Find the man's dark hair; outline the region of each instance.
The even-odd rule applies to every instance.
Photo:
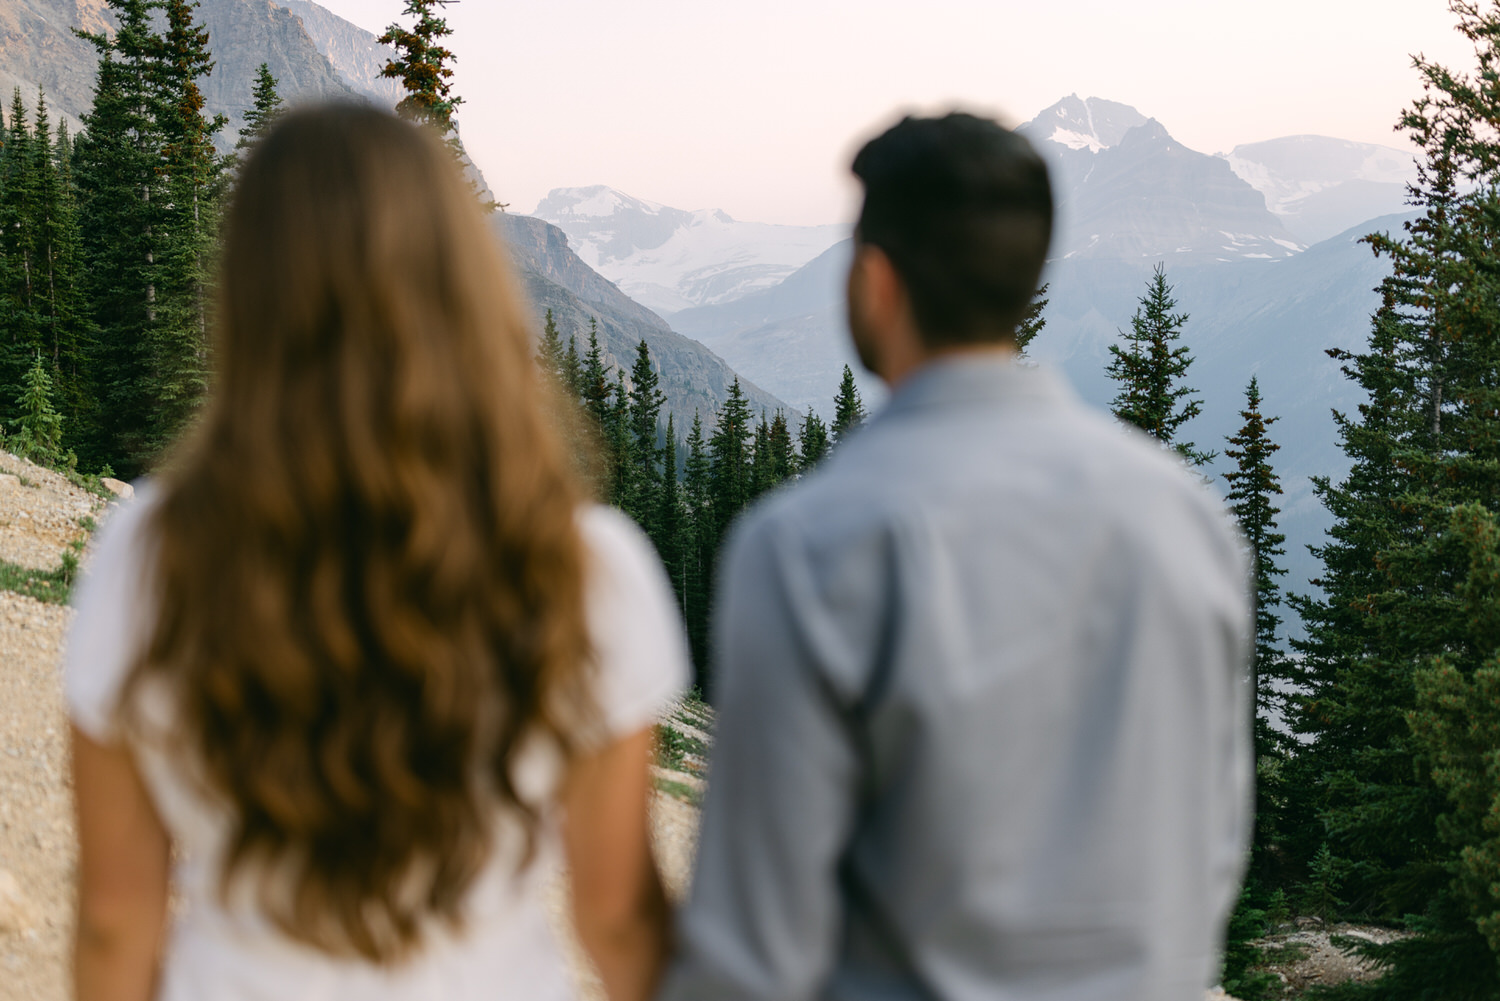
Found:
[[[853,160],[852,170],[865,186],[865,199],[856,231],[858,241],[883,249],[906,284],[918,327],[929,347],[1011,338],[1035,291],[1051,237],[1053,206],[1046,165],[1025,139],[989,120],[961,112],[938,118],[907,118],[866,144]]]

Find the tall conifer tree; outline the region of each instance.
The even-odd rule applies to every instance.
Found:
[[[1183,382],[1193,360],[1188,348],[1178,343],[1188,315],[1176,312],[1177,302],[1166,279],[1164,267],[1158,264],[1131,322],[1131,331],[1123,333],[1126,346],[1110,345],[1112,359],[1106,373],[1121,386],[1112,404],[1112,411],[1120,421],[1137,427],[1177,453],[1191,466],[1205,466],[1216,453],[1199,451],[1193,443],[1177,440],[1181,427],[1201,412],[1202,402],[1192,396],[1196,391]]]
[[[1256,823],[1251,874],[1259,889],[1270,887],[1273,852],[1281,835],[1285,775],[1282,765],[1291,748],[1273,722],[1287,718],[1287,701],[1296,677],[1280,645],[1282,595],[1279,579],[1286,574],[1278,559],[1284,555],[1285,535],[1278,531],[1276,498],[1283,493],[1270,459],[1280,446],[1270,439],[1267,428],[1279,418],[1263,415],[1257,377],[1252,377],[1246,389],[1242,428],[1227,440],[1226,457],[1235,461],[1235,468],[1225,474],[1230,504],[1251,553],[1255,587],[1255,640],[1252,661],[1252,683],[1255,694],[1254,746],[1257,764]]]
[[[660,414],[667,397],[659,390],[659,379],[652,362],[646,341],[640,340],[631,370],[627,417],[633,465],[633,501],[638,513],[637,520],[650,534],[657,534],[655,519],[659,509],[658,497],[664,479],[675,478],[675,468],[665,470],[660,466],[662,455],[657,445]]]
[[[1044,312],[1050,301],[1047,295],[1051,283],[1041,286],[1034,294],[1031,302],[1017,327],[1015,338],[1017,351],[1024,358],[1028,347],[1047,324]]]
[[[5,349],[0,377],[0,398],[10,410],[20,399],[35,354],[45,346],[41,306],[38,219],[39,184],[38,163],[21,93],[18,87],[13,94],[7,140],[0,162],[0,246],[5,259],[3,296]]]
[[[154,450],[155,361],[152,349],[157,316],[161,261],[169,228],[166,215],[170,202],[163,165],[165,144],[159,68],[161,40],[151,27],[151,4],[144,0],[109,0],[118,24],[114,36],[79,33],[101,53],[92,109],[84,116],[85,130],[75,142],[72,163],[78,189],[82,259],[96,342],[90,347],[89,385],[98,405],[81,451],[87,464],[111,463],[124,476],[139,473]]]
[[[687,451],[683,489],[686,526],[683,559],[683,606],[698,687],[705,692],[708,651],[707,628],[713,558],[719,540],[719,532],[713,505],[713,471],[700,415],[696,411],[686,443]]]
[[[829,439],[826,425],[810,407],[799,430],[798,470],[804,472],[810,470],[825,456],[829,448]]]
[[[408,0],[402,15],[415,18],[410,28],[392,22],[378,41],[395,49],[397,55],[382,69],[382,77],[400,80],[405,93],[396,110],[402,117],[431,127],[442,137],[466,172],[470,165],[459,134],[455,113],[464,100],[452,91],[454,52],[442,42],[453,32],[440,12],[458,0]],[[481,194],[476,179],[470,175],[470,185],[476,196]],[[502,204],[487,200],[483,203],[487,209],[504,208]]]
[[[718,415],[714,432],[708,443],[712,470],[710,484],[713,511],[717,532],[721,538],[733,519],[753,496],[752,444],[754,436],[749,403],[736,377],[733,381],[726,400]]]
[[[208,301],[211,294],[212,255],[218,229],[220,160],[213,139],[226,123],[224,116],[207,117],[199,81],[212,73],[208,32],[196,19],[197,0],[162,0],[167,32],[159,39],[157,77],[162,96],[159,124],[164,138],[163,154],[171,202],[166,213],[157,319],[152,330],[152,411],[150,447],[154,454],[170,444],[194,415],[206,391],[209,364]]]
[[[831,428],[833,443],[838,444],[843,442],[848,434],[864,423],[866,413],[851,368],[846,364],[843,368],[842,379],[835,398],[835,413]]]
[[[1500,407],[1500,280],[1492,250],[1500,240],[1500,149],[1490,125],[1500,114],[1493,78],[1500,61],[1500,12],[1457,1],[1459,31],[1473,42],[1481,71],[1471,78],[1418,57],[1424,92],[1401,116],[1400,126],[1420,149],[1417,181],[1409,187],[1409,200],[1423,210],[1400,240],[1379,233],[1367,239],[1392,265],[1364,352],[1331,352],[1368,396],[1358,415],[1336,417],[1350,471],[1344,481],[1316,480],[1316,490],[1336,520],[1323,547],[1322,598],[1297,601],[1308,637],[1296,645],[1306,668],[1306,691],[1294,719],[1309,746],[1297,756],[1294,785],[1311,827],[1350,868],[1344,896],[1352,910],[1389,918],[1413,915],[1415,937],[1364,950],[1386,965],[1387,975],[1368,987],[1367,996],[1394,999],[1500,997],[1500,968],[1461,875],[1466,860],[1461,806],[1441,779],[1442,749],[1424,741],[1420,677],[1439,658],[1467,684],[1491,654],[1465,595],[1475,549],[1453,518],[1476,505],[1495,511],[1500,442],[1494,416]]]

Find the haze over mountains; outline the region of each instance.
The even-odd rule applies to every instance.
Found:
[[[1360,397],[1324,350],[1362,346],[1385,265],[1357,240],[1374,229],[1399,232],[1413,160],[1401,150],[1316,136],[1292,136],[1247,144],[1210,156],[1174,140],[1167,126],[1126,105],[1070,94],[1021,127],[1052,167],[1059,209],[1045,329],[1031,350],[1038,359],[1062,368],[1087,400],[1106,407],[1114,391],[1103,370],[1153,266],[1162,262],[1188,320],[1184,340],[1197,359],[1189,378],[1204,400],[1204,413],[1187,431],[1200,447],[1216,450],[1238,425],[1244,383],[1257,373],[1279,443],[1291,588],[1302,591],[1317,568],[1303,547],[1319,540],[1328,519],[1310,492],[1309,475],[1339,476],[1345,468],[1328,411],[1356,407]],[[756,409],[813,408],[827,418],[843,364],[857,365],[846,338],[841,290],[850,250],[845,226],[800,227],[741,222],[713,210],[690,211],[649,202],[601,185],[553,190],[529,216],[497,216],[538,312],[551,307],[565,336],[586,339],[589,318],[597,318],[606,357],[627,366],[635,343],[645,338],[660,366],[670,409],[685,424],[696,410],[708,423],[738,373]],[[202,0],[217,67],[204,86],[209,109],[241,122],[256,66],[267,61],[289,100],[363,97],[389,105],[400,95],[378,73],[387,57],[370,33],[305,0]],[[21,86],[29,104],[40,85],[53,109],[76,121],[91,101],[96,53],[68,30],[112,31],[112,17],[102,0],[0,0],[0,87]],[[878,403],[882,390],[861,373],[868,403]]]
[[[691,307],[727,302],[780,283],[792,272],[847,235],[847,226],[795,226],[739,222],[720,210],[685,211],[638,199],[602,185],[589,187],[553,189],[530,214],[554,224],[567,234],[573,250],[589,265],[618,284],[631,298],[664,316]]]

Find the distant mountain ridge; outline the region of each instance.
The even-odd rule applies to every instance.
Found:
[[[1301,251],[1305,247],[1266,206],[1264,196],[1230,169],[1225,160],[1192,151],[1172,138],[1163,125],[1128,106],[1095,98],[1083,100],[1071,94],[1016,130],[1031,140],[1051,168],[1058,217],[1051,256],[1056,259],[1082,258],[1133,259],[1154,256],[1173,261],[1285,258]]]
[[[739,222],[721,210],[686,211],[637,198],[600,184],[588,187],[555,189],[541,200],[532,214],[562,228],[578,256],[618,285],[631,297],[664,317],[697,306],[729,302],[760,289],[770,288],[847,235],[847,226],[793,226]]]
[[[550,308],[564,341],[574,338],[580,355],[587,350],[590,318],[596,318],[606,367],[630,370],[638,342],[645,340],[659,369],[667,411],[675,415],[679,432],[685,436],[696,412],[710,429],[738,373],[707,347],[672,330],[659,316],[624,295],[616,286],[589,267],[570,248],[565,233],[543,220],[509,213],[495,213],[493,223],[511,251],[538,319]],[[739,379],[754,413],[794,409],[746,378]]]

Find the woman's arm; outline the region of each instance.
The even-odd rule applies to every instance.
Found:
[[[80,1001],[148,1001],[154,994],[167,915],[170,841],[127,750],[98,744],[74,727],[72,731],[72,759],[79,845],[77,926],[74,949],[75,997]]]
[[[565,819],[564,840],[571,877],[575,925],[581,942],[595,963],[610,1001],[648,1001],[656,988],[668,950],[670,911],[651,851],[649,814],[651,731],[646,729],[574,762],[564,793]]]

